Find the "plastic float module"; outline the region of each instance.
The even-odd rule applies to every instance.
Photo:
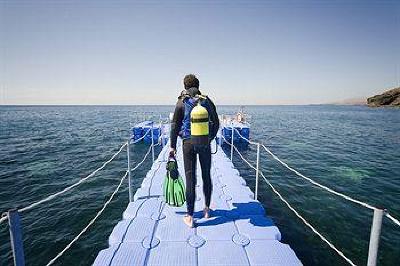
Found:
[[[109,238],[109,248],[99,251],[93,265],[165,265],[178,266],[197,265],[201,266],[244,265],[302,265],[292,249],[286,244],[280,242],[281,234],[270,218],[266,217],[264,208],[258,201],[254,199],[254,195],[246,185],[245,181],[220,148],[214,156],[211,170],[213,186],[213,192],[211,201],[212,217],[208,219],[202,218],[202,210],[204,203],[200,167],[197,167],[197,179],[195,211],[196,228],[189,228],[181,221],[186,210],[186,205],[179,207],[170,207],[163,201],[162,186],[166,172],[165,164],[168,153],[168,144],[163,149],[144,179],[140,187],[135,194],[134,201],[130,203],[122,215],[122,219],[114,228]],[[180,171],[184,178],[181,143],[179,140],[177,149]]]

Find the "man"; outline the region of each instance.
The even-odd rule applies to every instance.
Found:
[[[193,107],[190,103],[190,99],[195,99],[196,96],[201,95],[199,88],[199,81],[193,73],[185,76],[183,81],[184,85],[184,89],[178,99],[171,125],[170,140],[171,150],[170,154],[173,155],[176,153],[176,145],[178,136],[182,137],[183,141],[183,153],[186,182],[187,215],[183,219],[186,225],[190,227],[194,226],[193,216],[195,199],[196,176],[197,154],[199,157],[203,182],[203,191],[205,198],[205,206],[203,212],[205,218],[210,218],[210,204],[212,189],[212,185],[210,173],[211,163],[211,154],[210,141],[216,136],[219,126],[219,121],[215,106],[209,98],[205,97],[207,104],[206,103],[210,123],[208,143],[201,147],[193,144],[190,135],[190,113]]]

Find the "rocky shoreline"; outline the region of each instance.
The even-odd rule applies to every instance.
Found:
[[[381,94],[377,95],[367,98],[367,102],[368,106],[372,107],[391,106],[400,107],[400,86],[396,88],[392,89],[385,92]]]

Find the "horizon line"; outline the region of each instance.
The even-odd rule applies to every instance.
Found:
[[[10,107],[13,106],[173,106],[176,104],[0,104],[0,106]],[[322,105],[353,105],[360,106],[367,105],[365,102],[364,104],[358,103],[350,104],[342,103],[311,103],[309,104],[217,104],[217,106],[301,106]]]

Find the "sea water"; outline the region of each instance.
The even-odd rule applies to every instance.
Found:
[[[265,143],[277,156],[302,173],[331,188],[365,202],[388,209],[393,216],[400,217],[400,110],[389,108],[378,109],[361,106],[249,106],[244,109],[251,117],[251,139]],[[0,106],[0,212],[16,207],[22,207],[61,190],[89,174],[115,153],[128,137],[130,127],[141,120],[167,118],[174,106]],[[25,254],[27,265],[44,265],[66,246],[86,225],[94,216],[114,190],[126,169],[126,153],[122,152],[113,162],[82,185],[59,197],[22,214],[22,220]],[[308,221],[357,264],[366,264],[372,211],[338,197],[316,187],[289,171],[262,151],[260,163],[264,174],[276,188]],[[277,197],[260,178],[259,199],[282,233],[282,241],[290,245],[305,265],[345,265],[344,261],[299,220]],[[90,265],[100,250],[106,248],[109,234],[120,219],[128,201],[128,192],[126,184],[95,224],[57,261],[59,265]],[[396,265],[400,259],[400,229],[384,217],[379,255],[379,265]],[[0,228],[0,265],[11,265],[12,260],[7,223],[1,223]],[[251,188],[255,187],[255,173],[235,154],[234,163]],[[133,185],[136,190],[151,165],[151,160],[147,160],[133,175]],[[132,165],[140,161],[148,147],[144,144],[134,145],[131,155]],[[232,114],[239,110],[239,106],[219,106],[218,113]],[[251,146],[242,154],[253,163],[256,159],[256,148]]]

